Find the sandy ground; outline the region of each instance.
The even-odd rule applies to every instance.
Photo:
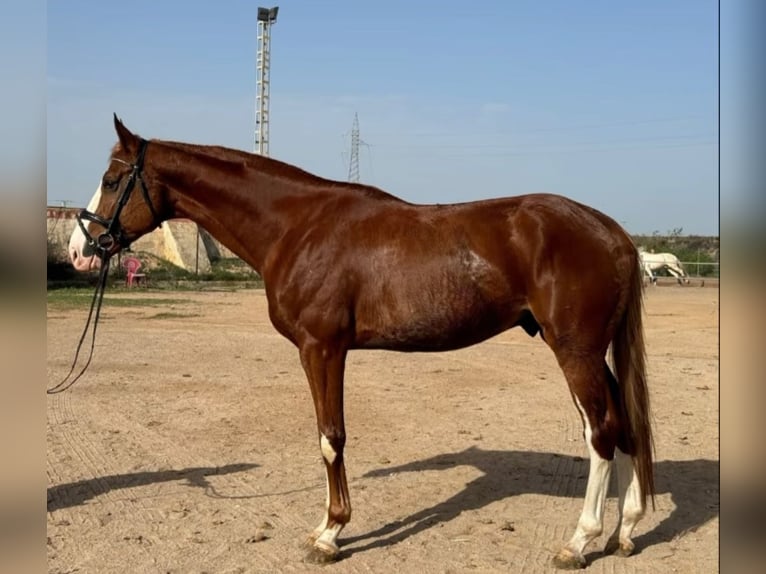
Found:
[[[324,472],[316,439],[313,407],[296,350],[269,325],[263,291],[179,292],[134,290],[107,296],[170,300],[153,305],[105,308],[93,363],[86,376],[68,392],[47,398],[47,555],[49,573],[92,573],[399,572],[552,572],[551,557],[571,535],[580,512],[588,468],[580,421],[554,357],[544,343],[516,329],[469,349],[439,354],[351,353],[346,377],[347,463],[354,517],[341,536],[343,560],[324,568],[303,563],[300,544],[322,517],[325,495]],[[590,573],[674,572],[702,573],[718,571],[719,502],[718,399],[718,289],[667,286],[647,288],[646,317],[650,380],[655,420],[657,502],[635,531],[636,555],[626,559],[600,553],[617,519],[614,492],[607,501],[605,533],[586,549]],[[67,374],[87,311],[65,311],[49,305],[47,317],[47,370],[49,387]]]

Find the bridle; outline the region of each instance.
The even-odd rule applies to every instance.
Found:
[[[77,216],[77,222],[86,239],[87,244],[100,256],[103,265],[110,258],[113,247],[117,244],[122,248],[128,247],[132,241],[125,235],[119,219],[121,213],[129,199],[137,181],[139,182],[143,198],[152,215],[155,228],[160,225],[161,221],[149,195],[148,190],[142,175],[145,153],[149,142],[141,138],[136,162],[132,164],[116,158],[111,160],[127,164],[132,168],[125,185],[120,195],[115,210],[110,219],[106,219],[84,208]],[[84,221],[93,222],[106,229],[94,239],[87,229]]]
[[[131,164],[115,157],[111,160],[127,164],[132,168],[111,218],[105,219],[94,213],[84,209],[77,215],[77,221],[86,239],[87,244],[94,250],[101,260],[100,274],[84,330],[78,343],[73,363],[67,376],[55,386],[46,390],[47,394],[57,394],[70,388],[86,371],[91,361],[95,345],[96,330],[98,325],[104,292],[106,288],[109,266],[113,248],[116,244],[123,248],[128,247],[131,242],[126,236],[119,220],[120,214],[128,201],[137,181],[139,182],[144,200],[152,214],[155,228],[161,225],[161,220],[150,198],[147,187],[142,176],[145,152],[148,144],[147,140],[141,139],[136,162]],[[90,352],[86,363],[74,378],[69,379],[77,364],[81,348],[93,318],[93,325]],[[95,240],[87,229],[83,221],[94,222],[106,229]]]

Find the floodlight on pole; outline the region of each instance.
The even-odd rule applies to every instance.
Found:
[[[277,15],[279,7],[277,5],[276,7],[268,8],[259,7],[257,15],[258,21],[270,22],[271,24],[276,23]]]
[[[270,33],[271,25],[276,23],[278,6],[270,8],[259,7],[257,13],[258,28],[257,37],[256,80],[255,131],[254,152],[268,157],[269,153],[269,106],[270,98],[269,94],[270,88]]]

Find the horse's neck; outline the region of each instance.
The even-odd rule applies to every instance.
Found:
[[[256,169],[250,161],[239,161],[236,155],[224,159],[174,148],[174,154],[181,154],[168,163],[167,169],[160,168],[161,177],[171,190],[172,217],[192,219],[234,253],[260,272],[269,250],[273,243],[286,232],[289,222],[276,206],[279,202],[296,193],[297,186],[265,170]]]

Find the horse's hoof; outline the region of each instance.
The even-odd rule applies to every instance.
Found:
[[[564,570],[574,570],[586,568],[586,560],[582,555],[576,554],[565,548],[564,547],[553,559],[553,564],[556,568]]]
[[[314,548],[314,544],[317,538],[312,535],[309,535],[304,541],[301,545],[301,548],[306,551],[309,551]]]
[[[340,553],[337,548],[331,548],[325,545],[319,546],[313,544],[304,557],[304,562],[312,564],[322,565],[332,563],[339,559]]]
[[[632,541],[622,542],[616,538],[608,539],[604,552],[606,554],[624,557],[630,556],[633,552],[635,546]]]

